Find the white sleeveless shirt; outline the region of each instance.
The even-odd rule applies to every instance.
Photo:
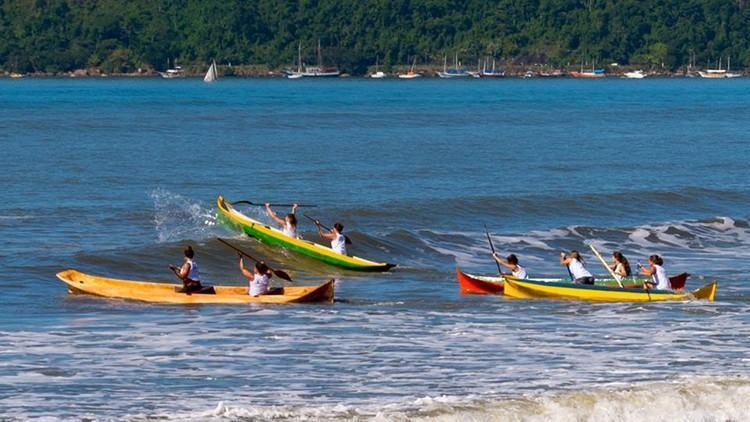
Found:
[[[663,290],[671,290],[671,284],[667,275],[663,267],[658,265],[654,265],[655,271],[652,277],[652,282],[656,285],[656,289]]]
[[[346,247],[345,236],[342,234],[338,234],[334,240],[332,240],[331,244],[331,248],[338,253],[345,255],[347,254]]]
[[[571,262],[567,265],[570,271],[574,280],[585,277],[592,277],[592,275],[583,265],[579,260],[575,259],[571,259]]]
[[[265,293],[268,291],[269,283],[269,275],[261,275],[255,274],[253,280],[249,282],[249,287],[248,294],[251,296],[257,296]]]
[[[189,264],[190,268],[187,275],[187,278],[194,281],[200,281],[200,277],[198,267],[196,263],[192,259],[188,259],[187,262]]]
[[[282,231],[286,236],[297,239],[298,237],[297,229],[290,224],[289,223],[285,223],[285,225]]]
[[[516,269],[512,271],[512,275],[516,278],[522,279],[526,279],[528,276],[526,270],[521,266],[517,264],[516,265]]]

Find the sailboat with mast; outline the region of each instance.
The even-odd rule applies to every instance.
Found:
[[[379,70],[379,59],[377,56],[376,58],[375,73],[371,74],[369,78],[378,79],[383,79],[387,77],[387,74]]]
[[[297,70],[289,73],[287,74],[287,78],[290,79],[298,79],[303,77],[302,67],[301,48],[301,41],[298,45],[298,63]]]
[[[305,77],[336,77],[340,75],[339,69],[335,66],[325,66],[322,64],[321,43],[319,38],[318,43],[317,55],[318,57],[318,66],[307,66],[302,74]]]
[[[213,60],[211,65],[210,65],[208,70],[204,77],[204,82],[210,83],[215,82],[218,78],[218,74],[215,60]]]
[[[444,56],[444,67],[442,72],[438,72],[438,76],[441,78],[456,78],[467,77],[471,75],[465,68],[461,67],[458,61],[457,55],[456,53],[454,63],[454,67],[450,68],[447,67],[447,55]]]
[[[488,61],[489,60],[485,59],[482,69],[479,73],[479,78],[497,78],[505,76],[505,72],[503,69],[499,68],[496,69],[496,65],[495,58],[493,58],[491,70],[490,68],[488,71],[487,66]]]
[[[718,64],[718,69],[707,69],[704,71],[697,71],[701,78],[715,79],[732,78],[736,78],[742,76],[741,74],[737,73],[733,73],[729,71],[731,63],[731,59],[732,58],[728,57],[727,64],[727,69],[722,69],[722,60],[720,57]]]
[[[417,59],[415,55],[413,63],[410,68],[406,74],[400,74],[399,73],[398,78],[403,79],[414,79],[422,77],[423,75],[415,71],[416,61]]]

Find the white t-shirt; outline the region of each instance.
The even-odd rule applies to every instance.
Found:
[[[512,275],[516,278],[522,279],[526,279],[528,276],[526,270],[521,266],[517,264],[516,265],[516,269],[512,271]]]
[[[334,240],[332,240],[331,244],[331,248],[338,253],[345,255],[347,254],[346,247],[345,237],[344,235],[339,233]]]
[[[269,275],[261,275],[255,274],[253,280],[249,284],[249,289],[248,294],[251,296],[257,296],[265,293],[268,291],[269,283]]]
[[[187,275],[187,278],[194,281],[200,281],[200,277],[198,267],[196,263],[191,259],[190,259],[186,261],[189,264],[190,268]]]
[[[667,275],[663,267],[658,265],[654,265],[655,271],[652,276],[652,280],[658,290],[671,290],[671,284]]]
[[[290,224],[289,223],[285,223],[285,225],[282,231],[286,235],[292,238],[298,238],[298,236],[297,229]]]
[[[592,277],[592,274],[585,268],[581,262],[576,259],[571,259],[571,262],[567,265],[570,271],[574,280],[585,277]]]

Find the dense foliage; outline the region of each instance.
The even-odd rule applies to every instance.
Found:
[[[693,53],[699,66],[722,57],[732,56],[733,68],[750,64],[750,7],[742,0],[253,0],[0,0],[0,66],[7,70],[52,72],[94,67],[110,72],[128,72],[140,67],[164,69],[172,58],[183,64],[210,62],[246,64],[266,63],[273,67],[296,62],[297,44],[302,42],[305,62],[314,62],[317,39],[322,39],[324,61],[340,65],[346,71],[361,72],[378,58],[384,65],[409,63],[416,54],[420,61],[442,62],[443,54],[458,55],[466,62],[475,62],[478,57],[491,56],[521,63],[573,64],[594,58],[601,62],[639,63],[675,68],[686,64]]]

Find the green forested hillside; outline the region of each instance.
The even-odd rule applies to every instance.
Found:
[[[346,71],[360,73],[378,57],[385,64],[407,63],[416,54],[420,62],[441,60],[443,54],[459,54],[465,62],[474,62],[477,57],[489,55],[518,62],[560,64],[596,58],[601,62],[635,63],[673,68],[686,64],[694,51],[699,67],[716,58],[731,56],[733,67],[750,65],[750,8],[744,0],[349,0],[253,0],[0,0],[0,66],[6,70],[56,72],[97,66],[107,72],[129,72],[139,67],[163,69],[173,57],[183,64],[208,62],[281,65],[295,62],[298,42],[302,42],[307,63],[315,61],[315,46],[320,37],[326,62],[340,65]]]

